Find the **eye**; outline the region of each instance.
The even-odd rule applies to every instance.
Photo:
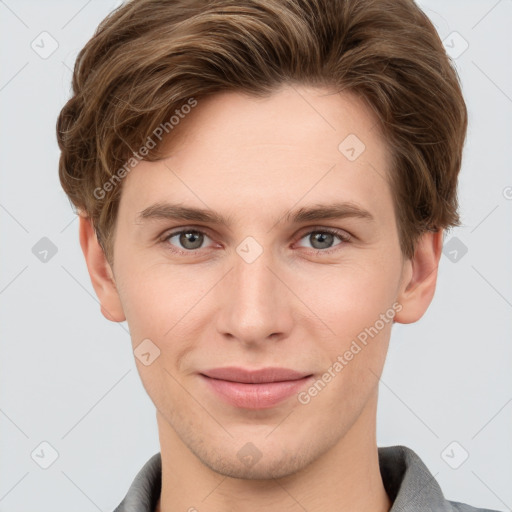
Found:
[[[310,231],[303,236],[300,240],[306,239],[311,244],[311,248],[321,252],[329,252],[337,246],[350,241],[350,236],[346,233],[334,229],[320,228],[313,231]],[[336,238],[340,241],[336,244],[332,245]]]
[[[177,243],[177,248],[171,247],[172,250],[176,250],[177,252],[182,253],[189,251],[195,251],[196,249],[200,249],[206,239],[211,240],[204,232],[198,230],[188,229],[168,234],[164,237],[163,242],[175,247]]]

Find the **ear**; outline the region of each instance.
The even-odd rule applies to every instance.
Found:
[[[122,306],[115,283],[113,273],[102,248],[98,241],[95,230],[89,217],[80,215],[79,220],[79,230],[80,244],[85,258],[92,284],[100,303],[102,313],[105,318],[114,322],[121,322],[126,319],[123,311]]]
[[[435,232],[426,232],[418,239],[416,248],[413,257],[405,261],[403,269],[403,279],[397,301],[403,307],[395,316],[395,321],[404,324],[416,322],[422,317],[428,308],[433,298],[436,286],[439,262],[442,250],[443,238],[443,229]]]

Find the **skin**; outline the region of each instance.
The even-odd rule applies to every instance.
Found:
[[[160,348],[160,356],[147,366],[136,360],[142,383],[156,407],[162,459],[162,491],[157,510],[242,511],[264,510],[299,511],[388,511],[391,506],[379,472],[376,433],[378,385],[385,360],[393,322],[387,323],[350,362],[308,404],[301,404],[295,395],[269,410],[240,409],[223,402],[202,383],[198,371],[231,365],[249,368],[281,366],[322,376],[365,328],[374,326],[380,315],[400,304],[393,321],[412,323],[421,318],[434,296],[443,232],[426,233],[419,239],[414,257],[406,260],[401,253],[391,191],[388,184],[390,154],[372,111],[353,95],[316,88],[283,86],[267,98],[257,98],[228,91],[198,101],[198,106],[182,120],[174,138],[168,141],[166,157],[158,162],[140,162],[124,180],[115,233],[112,266],[107,261],[87,217],[80,218],[80,240],[91,278],[105,317],[116,322],[128,320],[134,349],[146,338]],[[284,217],[290,210],[336,201],[350,202],[371,213],[373,220],[354,217],[289,224]],[[163,218],[140,220],[138,214],[159,201],[212,210],[229,219],[228,226]],[[355,134],[367,147],[355,161],[349,161],[337,148],[348,134]],[[250,235],[264,251],[253,263],[247,263],[235,249]],[[191,251],[178,237],[164,238],[181,227],[206,233]],[[236,454],[250,441],[262,456],[252,465],[243,464]],[[328,227],[349,233],[352,241],[342,242],[335,236],[319,244],[314,235]]]

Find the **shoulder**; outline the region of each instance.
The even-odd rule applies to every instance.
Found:
[[[161,490],[161,456],[160,452],[153,455],[136,475],[123,500],[113,512],[154,512]]]
[[[441,488],[435,478],[421,459],[412,449],[399,445],[378,448],[380,470],[384,486],[393,504],[390,512],[415,512],[419,511],[446,512],[499,512],[499,511],[483,508],[477,508],[464,503],[446,500]]]
[[[481,508],[474,507],[464,503],[452,501],[447,502],[451,507],[453,511],[454,512],[500,512],[493,509]]]

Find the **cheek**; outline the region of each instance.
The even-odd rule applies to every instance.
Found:
[[[145,338],[152,338],[162,341],[169,332],[175,327],[182,327],[188,320],[194,316],[194,310],[207,294],[213,283],[208,285],[210,279],[202,279],[202,275],[197,274],[193,279],[190,268],[186,269],[164,263],[149,265],[132,265],[138,267],[136,272],[128,263],[119,267],[118,290],[134,344]]]
[[[181,380],[176,369],[183,355],[190,347],[190,339],[194,337],[194,332],[190,330],[197,327],[194,318],[194,306],[207,291],[207,286],[191,286],[190,278],[179,269],[163,264],[145,266],[140,262],[136,265],[130,260],[130,266],[119,264],[118,289],[120,297],[130,330],[132,348],[136,351],[139,344],[148,339],[156,345],[160,351],[159,355],[150,365],[146,366],[136,359],[137,366],[144,388],[158,409],[165,410],[165,404],[171,395],[174,403],[178,405],[184,398],[181,387],[174,379]]]
[[[394,317],[393,305],[395,301],[400,275],[400,266],[391,260],[387,266],[380,258],[369,258],[347,261],[342,266],[326,268],[317,276],[309,274],[306,278],[305,273],[294,281],[292,287],[300,298],[320,320],[327,337],[332,339],[335,343],[343,345],[366,328],[373,326],[383,313]]]
[[[333,329],[336,334],[328,338],[316,349],[321,351],[324,361],[322,374],[318,377],[321,382],[316,385],[321,390],[325,382],[325,391],[321,391],[322,397],[316,403],[320,410],[330,410],[344,421],[348,418],[356,418],[371,395],[377,391],[379,379],[384,365],[396,309],[386,301],[366,300],[361,308],[350,311],[350,305],[346,304],[346,309],[338,311],[337,322],[333,324]]]

